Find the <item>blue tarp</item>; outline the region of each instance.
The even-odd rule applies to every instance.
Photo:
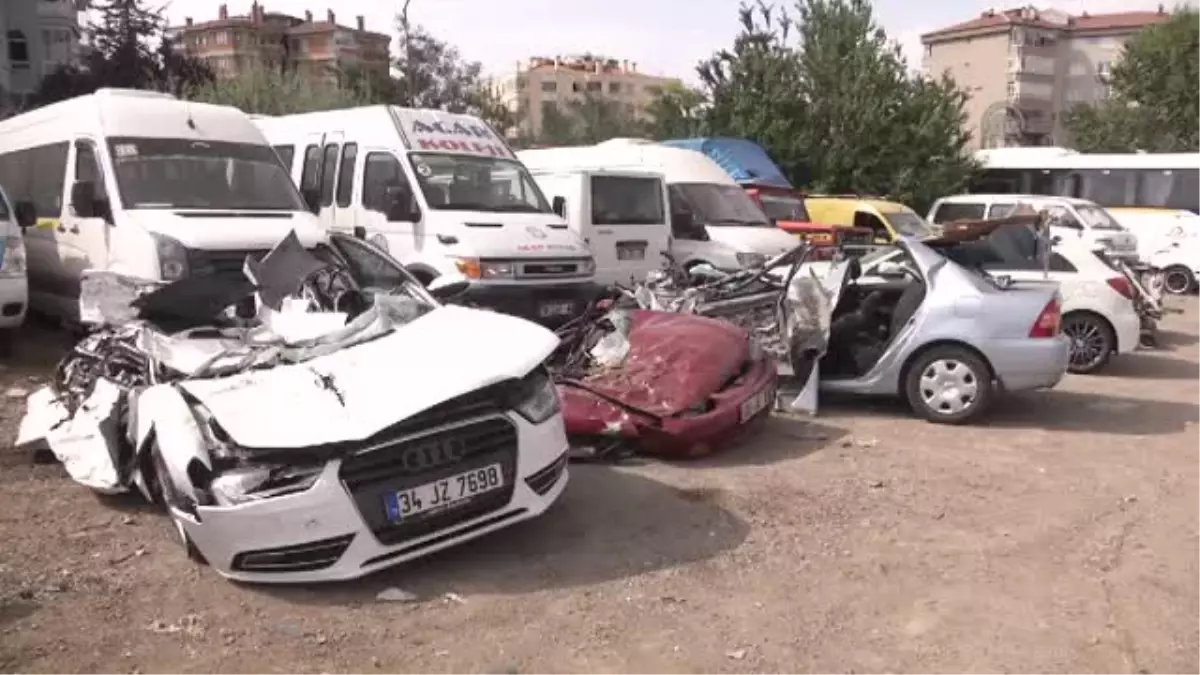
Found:
[[[663,141],[665,145],[698,151],[709,157],[719,165],[737,182],[744,185],[750,184],[791,189],[795,189],[779,168],[770,158],[764,148],[750,140],[734,138],[691,138]]]

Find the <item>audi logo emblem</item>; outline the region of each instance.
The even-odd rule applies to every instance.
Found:
[[[429,470],[456,463],[465,457],[467,448],[465,442],[460,439],[445,439],[417,443],[403,450],[401,457],[401,463],[409,471],[416,472]]]

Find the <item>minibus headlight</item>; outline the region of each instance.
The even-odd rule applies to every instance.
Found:
[[[458,257],[453,259],[459,272],[469,279],[506,279],[515,277],[515,264],[505,261],[482,261],[478,258]]]
[[[580,267],[580,273],[583,275],[591,275],[595,273],[596,269],[596,264],[594,258],[589,257],[582,260]]]
[[[174,281],[184,278],[188,272],[187,250],[185,246],[177,240],[167,236],[155,233],[151,233],[156,245],[161,280],[167,282]]]
[[[18,235],[5,238],[2,243],[3,248],[2,257],[0,257],[0,276],[24,276],[26,272],[26,255],[23,237]]]

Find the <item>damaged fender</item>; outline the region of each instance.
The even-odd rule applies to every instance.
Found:
[[[157,447],[168,476],[158,476],[159,481],[170,481],[176,492],[187,495],[195,493],[188,471],[189,467],[195,460],[211,471],[212,465],[207,449],[207,439],[187,401],[175,386],[164,384],[150,387],[139,394],[134,402],[130,431],[136,451],[136,466],[145,466],[151,452]],[[138,488],[148,500],[153,501],[154,497],[142,471],[135,476]]]

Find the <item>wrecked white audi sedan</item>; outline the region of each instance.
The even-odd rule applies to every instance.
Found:
[[[99,326],[60,363],[53,385],[31,394],[17,445],[50,450],[75,481],[106,494],[134,489],[165,506],[189,555],[212,565],[225,577],[254,582],[301,582],[354,578],[535,517],[555,502],[567,483],[567,443],[556,390],[542,363],[559,343],[553,333],[528,321],[497,313],[441,304],[389,257],[363,241],[336,235],[315,251],[305,251],[292,234],[260,261],[248,260],[243,274],[180,281],[155,287],[107,272],[86,275],[81,303],[82,316]],[[487,335],[488,349],[480,349],[479,335]]]

